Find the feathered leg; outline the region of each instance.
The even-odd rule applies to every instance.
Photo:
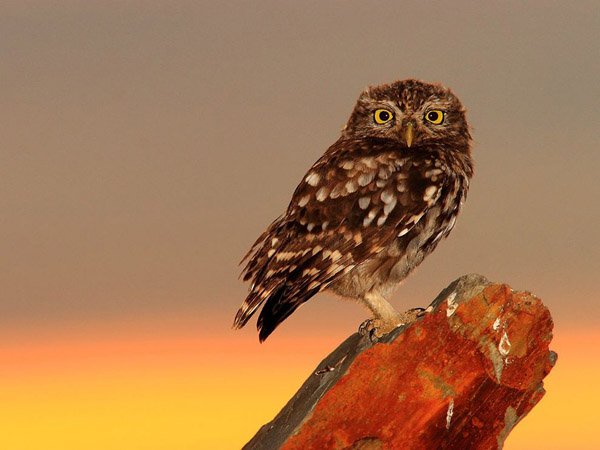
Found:
[[[413,322],[421,314],[415,310],[410,310],[404,313],[400,313],[380,294],[373,292],[368,292],[358,300],[362,303],[372,312],[373,318],[367,320],[360,325],[359,331],[362,335],[369,334],[371,338],[375,340],[390,332],[399,326]]]

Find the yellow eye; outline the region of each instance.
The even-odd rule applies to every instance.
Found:
[[[384,124],[392,120],[393,116],[393,113],[385,109],[377,109],[374,113],[374,119],[377,124]]]
[[[443,111],[439,110],[432,110],[428,112],[427,112],[425,116],[426,120],[434,124],[439,124],[443,123],[445,115]]]

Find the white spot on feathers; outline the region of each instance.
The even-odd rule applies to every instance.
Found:
[[[416,215],[412,216],[409,220],[409,222],[416,223],[421,219],[424,213],[423,213]]]
[[[309,194],[302,197],[298,200],[298,206],[303,207],[307,204],[310,198],[310,196]]]
[[[276,259],[279,261],[285,260],[286,261],[295,257],[302,253],[300,252],[280,252],[276,255]]]
[[[308,184],[312,186],[316,186],[319,182],[320,181],[320,177],[317,173],[313,172],[311,172],[306,176],[305,180]]]
[[[369,173],[364,173],[359,176],[358,178],[358,182],[360,186],[365,186],[374,180],[374,173],[372,172],[367,172]]]
[[[340,252],[337,250],[336,250],[331,253],[331,260],[334,261],[334,262],[339,260],[342,256],[341,252]]]
[[[365,157],[360,160],[363,164],[369,168],[373,169],[377,167],[377,162],[371,157]]]
[[[425,191],[423,198],[424,201],[428,201],[431,200],[437,191],[437,187],[435,186],[430,186],[426,188]]]
[[[340,167],[346,170],[350,170],[354,168],[354,161],[350,160],[346,160],[339,163],[339,167]]]
[[[395,200],[395,196],[394,195],[391,191],[387,190],[384,190],[380,195],[381,200],[385,203],[387,204],[390,203]]]
[[[397,236],[399,237],[403,236],[407,234],[409,230],[410,229],[407,228],[403,229],[400,233],[399,232]]]
[[[347,194],[344,183],[338,183],[332,190],[330,194],[330,198],[334,199],[342,195],[346,195]]]
[[[437,242],[438,241],[443,237],[445,230],[443,230],[439,232],[435,237],[433,241],[433,242]]]
[[[254,306],[249,310],[248,309],[246,306],[247,314],[247,315],[251,315],[260,305],[260,303]],[[262,294],[261,295],[262,297]]]
[[[358,188],[357,184],[355,180],[351,180],[346,183],[345,187],[348,193],[352,193],[356,191]]]
[[[363,226],[368,226],[370,225],[377,214],[379,210],[378,208],[374,208],[372,209],[371,209],[363,221]]]
[[[451,230],[454,226],[456,221],[456,217],[454,215],[451,220],[449,226],[448,224],[448,229]]]
[[[425,172],[425,177],[430,178],[431,178],[437,175],[442,174],[442,170],[438,169],[432,169]]]
[[[316,199],[321,202],[325,200],[329,194],[330,190],[327,186],[322,186],[316,193]]]
[[[384,214],[387,215],[395,208],[397,201],[395,196],[394,198],[393,196],[392,201],[388,202],[387,203],[384,207]]]
[[[334,274],[342,270],[342,266],[340,266],[336,264],[332,264],[327,270],[326,273],[329,274]]]
[[[388,179],[390,174],[390,171],[387,167],[383,166],[379,169],[378,173],[378,177],[384,180]]]
[[[360,197],[358,201],[359,207],[364,210],[365,209],[369,206],[370,202],[370,197]]]
[[[305,276],[303,277],[315,275],[320,271],[316,268],[309,268],[311,269],[306,269],[302,272],[302,276]]]

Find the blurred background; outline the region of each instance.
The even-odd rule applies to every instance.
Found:
[[[540,296],[553,313],[558,364],[546,380],[547,395],[508,438],[505,449],[599,449],[596,406],[600,400],[600,298],[596,284],[600,268],[599,96],[600,4],[596,1],[482,2],[240,1],[223,2],[89,1],[6,1],[0,5],[1,91],[0,210],[0,449],[237,449],[275,415],[323,357],[355,330],[367,314],[357,305],[320,294],[295,313],[261,346],[253,323],[240,332],[231,331],[232,318],[246,294],[237,263],[264,228],[287,207],[292,191],[311,164],[336,140],[362,88],[409,77],[441,82],[452,88],[466,106],[473,131],[476,172],[465,208],[452,234],[399,289],[392,300],[398,309],[427,305],[441,289],[462,274],[475,272]]]

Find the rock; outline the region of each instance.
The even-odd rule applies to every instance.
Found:
[[[536,405],[545,393],[542,381],[556,361],[556,354],[549,350],[553,324],[549,311],[538,298],[527,292],[514,292],[505,284],[491,283],[479,275],[462,276],[441,292],[428,309],[429,313],[412,324],[398,328],[374,344],[355,333],[324,359],[273,421],[262,427],[244,449],[355,449],[485,449],[502,448],[506,438],[515,425]]]

